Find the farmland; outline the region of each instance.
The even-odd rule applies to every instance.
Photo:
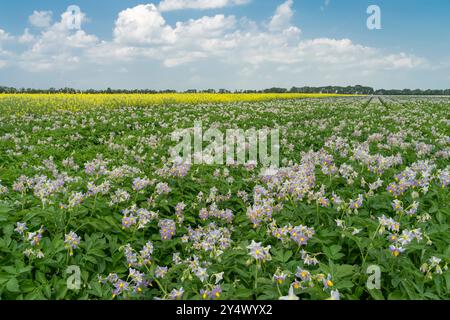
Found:
[[[282,95],[43,95],[6,95],[0,96],[0,299],[7,299],[298,299],[450,299],[450,273],[447,266],[450,259],[450,102],[449,98],[383,97],[290,94]],[[280,164],[268,171],[256,163],[199,164],[169,161],[173,131],[193,128],[196,121],[224,132],[230,128],[251,129],[274,128],[279,130]]]

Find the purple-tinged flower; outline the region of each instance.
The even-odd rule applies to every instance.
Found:
[[[123,293],[124,292],[129,291],[129,283],[120,279],[114,284],[115,289],[113,291],[113,297],[117,296]]]
[[[292,282],[291,287],[293,287],[295,289],[299,289],[301,287],[301,283],[296,279]]]
[[[169,219],[165,219],[159,221],[158,225],[160,229],[160,233],[162,240],[171,240],[172,238],[176,233],[176,225],[174,221]]]
[[[209,213],[207,208],[202,208],[201,210],[200,208],[199,214],[199,218],[202,220],[207,220],[209,216]]]
[[[28,233],[28,240],[32,246],[37,246],[39,245],[42,238],[42,235],[44,231],[44,228],[42,227],[36,232]]]
[[[390,235],[386,238],[391,242],[397,242],[398,240],[398,235],[396,234],[388,234]]]
[[[211,290],[209,295],[211,299],[218,299],[220,298],[222,293],[222,289],[220,285],[217,285]]]
[[[273,275],[274,281],[278,284],[282,284],[286,280],[287,274],[282,273],[280,274],[275,274]]]
[[[392,218],[388,218],[384,215],[380,216],[382,217],[378,217],[379,222],[382,226],[386,227],[390,230],[394,232],[398,232],[400,229],[400,223],[396,221]]]
[[[207,272],[207,270],[208,269],[199,267],[194,270],[194,274],[199,278],[201,282],[203,282],[207,280],[209,276]]]
[[[109,281],[110,283],[114,283],[118,281],[119,279],[118,275],[115,273],[111,273],[106,277],[105,281]]]
[[[295,275],[295,276],[303,281],[310,281],[311,279],[311,273],[308,271],[299,267],[297,267],[297,271]]]
[[[305,226],[301,225],[293,228],[290,232],[291,239],[295,241],[298,245],[306,245],[309,240],[314,234],[315,232],[313,228],[309,228]]]
[[[187,205],[183,202],[181,202],[177,204],[175,208],[176,214],[178,214],[182,213],[186,206]]]
[[[85,196],[83,193],[77,192],[75,192],[71,194],[69,198],[69,202],[68,206],[69,208],[73,208],[78,206],[82,203],[85,198]]]
[[[408,210],[406,210],[406,214],[408,215],[412,215],[416,214],[418,210],[419,204],[418,202],[414,201],[410,206]]]
[[[164,278],[168,271],[168,267],[164,267],[158,266],[157,267],[155,271],[155,277],[158,278]]]
[[[360,194],[356,200],[350,200],[349,207],[351,209],[357,209],[361,208],[361,207],[363,203],[363,196]]]
[[[282,239],[287,235],[288,231],[289,230],[285,227],[281,227],[283,228],[276,228],[273,230],[272,231],[272,236],[276,237],[278,239]]]
[[[418,241],[421,241],[422,239],[422,232],[420,228],[415,229],[411,230],[411,234],[413,238],[414,238]]]
[[[171,189],[167,183],[166,183],[161,182],[156,185],[156,189],[155,190],[158,195],[167,194],[171,191]]]
[[[305,265],[317,265],[319,262],[316,257],[309,255],[306,251],[302,249],[301,252],[301,257]]]
[[[447,187],[450,183],[450,174],[448,166],[446,170],[439,171],[438,178],[442,187],[443,188]]]
[[[180,224],[182,224],[184,220],[184,216],[183,212],[186,206],[187,205],[183,202],[181,202],[177,204],[175,208],[175,213],[177,218],[177,222]]]
[[[397,257],[398,256],[405,251],[405,249],[401,247],[395,245],[391,245],[389,248],[390,251],[394,257]]]
[[[323,197],[321,197],[317,200],[319,204],[323,207],[328,207],[330,206],[330,202],[327,198]]]
[[[150,264],[151,262],[151,256],[153,252],[154,247],[152,242],[150,241],[148,241],[144,246],[140,252],[140,256],[144,265]]]
[[[201,298],[205,300],[209,298],[210,296],[210,292],[207,290],[201,289],[200,292],[200,296],[203,297]]]
[[[324,290],[330,288],[334,286],[334,284],[332,280],[331,274],[328,274],[327,278],[325,279],[323,279]]]
[[[137,255],[133,250],[130,244],[126,244],[128,245],[124,246],[124,253],[129,267],[134,266],[138,266],[138,259]]]
[[[125,202],[129,200],[130,198],[130,194],[126,191],[121,189],[117,189],[113,195],[111,195],[111,200],[110,205],[113,205]]]
[[[400,223],[391,218],[389,219],[389,223],[388,227],[391,231],[398,232],[400,229]]]
[[[250,250],[249,254],[258,261],[263,261],[270,260],[271,258],[269,251],[271,247],[270,245],[266,247],[262,247],[260,243],[256,243],[253,239],[251,243],[247,248]]]
[[[398,187],[396,183],[390,183],[387,188],[386,190],[391,194],[395,196],[401,195],[400,194]]]
[[[184,292],[184,289],[182,287],[179,289],[173,289],[169,294],[169,298],[173,300],[181,300],[183,296]]]
[[[80,237],[75,233],[72,231],[70,231],[68,235],[67,233],[65,236],[65,240],[64,242],[66,247],[69,251],[69,255],[72,256],[73,254],[73,249],[77,249],[81,241]]]
[[[331,199],[334,205],[336,206],[340,206],[342,203],[343,202],[341,198],[333,192],[332,194],[332,198]]]
[[[140,191],[147,187],[150,183],[150,182],[151,181],[146,178],[138,178],[140,177],[133,179],[133,184],[132,189],[136,191]]]
[[[391,205],[392,205],[392,209],[396,212],[399,213],[403,212],[404,208],[403,210],[402,202],[396,199],[396,200],[393,201]]]
[[[15,231],[21,235],[23,235],[26,230],[28,230],[27,225],[26,227],[26,223],[17,222],[17,228],[16,226]]]
[[[137,223],[137,220],[135,216],[124,216],[122,219],[122,225],[124,229],[128,229],[130,228]]]
[[[170,168],[168,172],[170,176],[174,177],[178,177],[180,178],[185,177],[188,173],[191,167],[191,164],[187,162],[185,163],[181,163],[174,163],[174,165]]]
[[[272,213],[273,209],[270,203],[265,202],[267,203],[265,203],[261,205],[256,205],[256,204],[251,207],[250,206],[247,210],[247,216],[253,224],[255,228],[259,226],[263,221],[270,221],[272,217]]]
[[[400,235],[398,239],[398,243],[399,243],[403,246],[410,244],[414,238],[414,237],[413,233],[408,230],[403,230],[402,234]]]
[[[142,289],[148,286],[148,283],[145,278],[145,274],[136,270],[132,268],[130,268],[129,271],[129,277],[134,284],[135,284],[134,289],[135,292],[140,293],[142,292]]]

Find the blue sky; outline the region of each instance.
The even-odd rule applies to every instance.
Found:
[[[22,1],[3,1],[0,5],[0,85],[38,88],[69,86],[79,88],[173,88],[181,90],[192,88],[259,88],[275,86],[332,85],[360,84],[388,88],[450,88],[450,1],[442,0],[280,0],[168,0],[149,2],[125,0],[94,1],[88,0],[68,1],[62,0]],[[381,11],[381,30],[369,30],[366,25],[367,15],[366,10],[369,5],[378,5]],[[81,22],[79,28],[69,28],[67,23],[74,15],[65,12],[69,5],[76,5],[82,10],[76,17]]]

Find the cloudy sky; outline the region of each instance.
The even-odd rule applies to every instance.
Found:
[[[0,1],[0,85],[20,87],[129,88],[177,89],[202,88],[252,89],[276,86],[367,85],[377,88],[450,88],[450,1],[444,0],[218,0],[165,0],[150,2],[126,0],[44,0],[40,1],[23,0],[19,1]],[[367,25],[367,7],[374,4],[381,9],[381,30],[368,30]],[[81,10],[67,11],[72,4]]]

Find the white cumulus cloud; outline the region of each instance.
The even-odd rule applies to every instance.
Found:
[[[293,0],[288,0],[276,8],[276,11],[269,24],[269,29],[273,31],[282,30],[290,26],[291,24],[291,20],[294,14],[294,12],[292,8],[293,4]]]
[[[88,54],[94,61],[105,60],[139,61],[141,59],[159,61],[166,67],[174,67],[202,60],[213,59],[215,63],[239,66],[248,74],[263,66],[266,68],[272,65],[275,70],[283,70],[283,66],[295,66],[289,70],[303,70],[306,66],[315,66],[322,70],[326,68],[336,70],[364,68],[371,70],[411,69],[426,64],[426,60],[403,53],[386,53],[382,50],[357,44],[348,39],[332,39],[328,38],[308,39],[301,39],[301,29],[293,24],[293,0],[288,0],[278,6],[267,24],[260,24],[245,18],[239,20],[234,16],[228,16],[221,14],[176,22],[173,26],[164,19],[161,9],[152,4],[140,5],[121,11],[118,15],[115,26],[113,43],[104,42],[89,50]],[[179,1],[185,3],[190,1]]]
[[[186,9],[199,9],[201,10],[222,8],[227,6],[248,4],[252,0],[162,0],[159,5],[159,11],[170,11]]]
[[[145,5],[139,5],[120,12],[115,24],[114,34],[114,38],[116,42],[124,44],[157,44],[174,42],[175,36],[173,29],[167,25],[165,20],[162,16],[157,7],[153,4],[147,4]]]
[[[81,71],[89,72],[103,68],[105,76],[118,70],[127,70],[117,81],[125,84],[144,76],[144,69],[159,75],[151,79],[170,78],[169,74],[175,74],[173,88],[179,83],[178,69],[189,72],[183,81],[191,81],[196,86],[217,84],[225,87],[227,83],[233,83],[227,87],[250,87],[245,85],[250,82],[254,88],[269,85],[297,85],[302,78],[307,83],[321,85],[325,81],[349,84],[390,74],[394,69],[396,74],[429,68],[430,64],[426,59],[402,52],[394,52],[353,42],[352,40],[326,37],[311,39],[303,38],[300,28],[294,21],[293,0],[288,0],[279,4],[267,20],[260,22],[225,14],[207,15],[192,19],[170,23],[165,19],[162,4],[196,3],[198,8],[206,8],[211,5],[220,6],[242,3],[246,1],[173,1],[165,0],[158,6],[154,4],[142,4],[119,11],[113,29],[112,40],[102,40],[82,29],[72,30],[67,23],[74,19],[69,12],[64,12],[58,21],[50,24],[40,24],[40,30],[26,30],[21,36],[15,37],[0,29],[0,67],[14,65],[28,72]],[[23,52],[6,51],[5,45],[15,40],[22,44]],[[78,19],[84,24],[87,20],[85,13],[80,12]]]
[[[74,19],[73,13],[65,12],[61,14],[60,21],[49,26],[36,36],[29,35],[27,29],[22,37],[22,41],[27,40],[32,43],[30,49],[22,53],[18,59],[18,64],[27,71],[36,72],[53,69],[70,69],[74,68],[82,62],[85,50],[94,46],[99,42],[98,38],[94,35],[89,35],[83,29],[71,30],[70,24]],[[79,12],[75,18],[82,24],[87,21],[85,13]]]
[[[41,28],[46,28],[50,26],[52,22],[52,11],[34,11],[32,15],[29,16],[29,20],[30,24],[36,27]]]

